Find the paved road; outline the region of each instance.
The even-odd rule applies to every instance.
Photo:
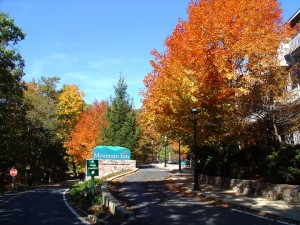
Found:
[[[147,167],[143,167],[136,173],[130,176],[124,177],[117,185],[116,196],[133,211],[135,220],[129,221],[123,224],[164,225],[233,225],[237,224],[250,225],[276,225],[283,224],[278,222],[269,220],[241,212],[233,209],[225,208],[209,204],[190,197],[185,197],[168,191],[164,184],[163,179],[169,175],[169,171],[163,169]]]
[[[23,193],[0,196],[0,224],[3,225],[48,225],[77,225],[86,224],[74,215],[69,209],[65,203],[63,196],[65,189],[64,187],[51,186],[47,186]]]

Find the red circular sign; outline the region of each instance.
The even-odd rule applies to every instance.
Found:
[[[15,176],[17,175],[17,170],[15,168],[11,168],[10,171],[10,175],[14,177]]]

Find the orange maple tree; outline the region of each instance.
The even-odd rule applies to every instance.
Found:
[[[200,111],[198,118],[202,140],[212,141],[224,138],[240,128],[246,115],[252,110],[239,108],[238,100],[246,96],[251,99],[251,94],[255,87],[260,86],[261,96],[266,96],[270,91],[270,87],[274,92],[272,96],[276,97],[276,90],[280,90],[284,85],[277,55],[280,44],[286,42],[289,35],[288,27],[284,25],[282,21],[280,5],[276,0],[199,0],[190,2],[188,9],[188,21],[179,21],[171,36],[165,40],[166,51],[162,54],[153,49],[152,53],[156,59],[151,61],[153,69],[144,79],[145,89],[142,93],[143,99],[143,124],[171,137],[187,139],[190,135],[192,126],[191,117],[191,108],[196,105]]]
[[[106,110],[106,102],[103,101],[99,103],[100,102],[95,101],[91,106],[80,114],[78,121],[72,132],[71,132],[69,140],[64,143],[67,149],[67,152],[77,164],[81,165],[85,165],[85,160],[92,157],[92,151],[95,146],[99,143],[99,139],[102,126],[106,124],[106,120],[105,119],[104,114]]]

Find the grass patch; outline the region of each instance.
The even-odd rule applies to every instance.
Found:
[[[127,171],[122,171],[114,173],[111,174],[100,179],[94,179],[95,189],[95,204],[96,205],[92,206],[91,181],[92,180],[88,180],[84,182],[74,184],[70,189],[68,195],[69,200],[78,207],[82,210],[98,217],[102,217],[105,215],[109,214],[109,212],[105,207],[103,204],[102,192],[101,191],[101,186],[106,179],[131,171],[132,170],[125,170]]]

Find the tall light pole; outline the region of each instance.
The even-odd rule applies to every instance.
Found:
[[[167,167],[167,161],[166,154],[167,140],[167,136],[164,137],[165,147],[165,152],[164,163],[164,167]]]
[[[27,165],[26,168],[26,186],[28,189],[29,185],[29,175],[30,169],[30,165]]]
[[[182,173],[181,166],[181,158],[180,145],[180,139],[179,137],[178,144],[179,144],[178,147],[179,145],[178,150],[178,156],[179,158],[178,157],[179,169],[179,173]]]
[[[198,191],[200,190],[199,181],[199,173],[198,169],[199,165],[198,164],[200,163],[199,154],[197,150],[197,138],[196,134],[197,130],[196,131],[197,125],[197,118],[198,108],[195,106],[194,106],[191,111],[193,117],[192,122],[193,120],[194,139],[194,153],[195,157],[194,162],[194,191]]]
[[[152,164],[154,161],[153,157],[154,159],[154,155],[153,146],[154,142],[155,141],[151,140],[151,144],[152,158]]]

